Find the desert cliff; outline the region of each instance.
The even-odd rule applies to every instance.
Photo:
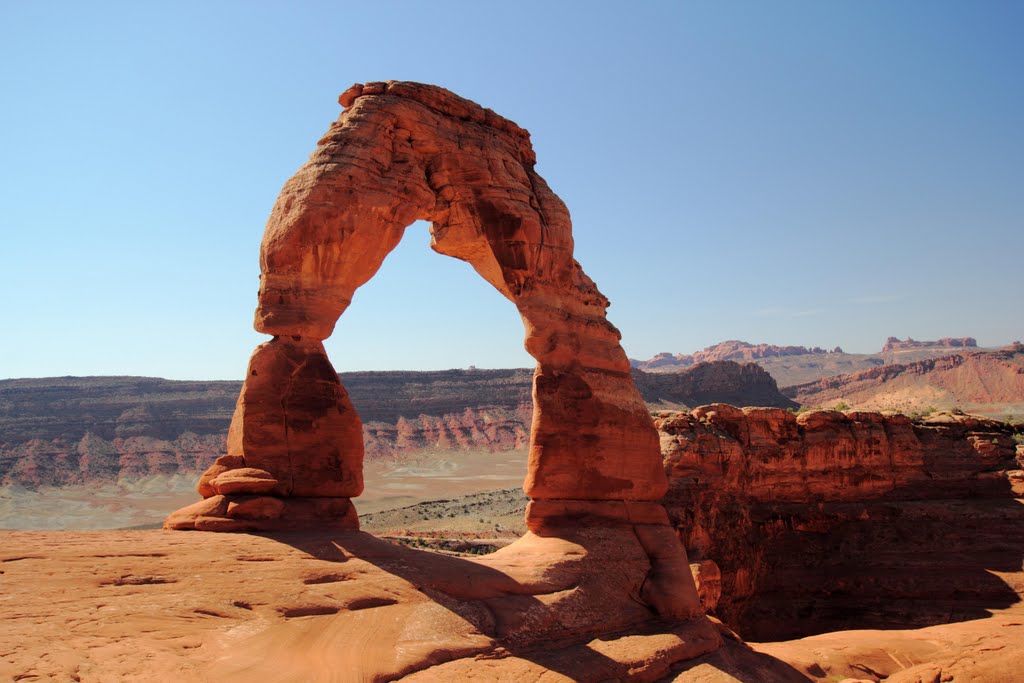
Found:
[[[660,413],[657,420],[670,487],[665,503],[693,562],[711,559],[721,568],[721,599],[716,612],[747,639],[775,639],[855,628],[910,628],[985,617],[988,609],[1004,608],[1020,600],[1020,571],[1024,550],[1024,508],[1014,497],[1024,494],[1013,428],[997,421],[945,412],[915,421],[903,416],[861,412],[813,411],[798,416],[783,410],[711,405],[686,413]]]
[[[224,452],[229,424],[241,382],[176,381],[153,378],[113,377],[0,380],[0,485],[31,488],[106,483],[160,475],[197,476]],[[526,447],[530,433],[532,372],[526,369],[354,372],[339,374],[363,423],[364,446],[367,458],[393,460],[435,450],[496,451]],[[746,405],[792,406],[796,404],[782,395],[772,378],[755,366],[720,362],[704,364],[673,375],[654,375],[633,370],[633,380],[647,404],[666,407],[691,407],[714,401]]]

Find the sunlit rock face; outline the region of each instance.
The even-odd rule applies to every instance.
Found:
[[[719,565],[717,614],[744,637],[756,640],[802,637],[809,634],[857,628],[889,629],[919,627],[981,617],[1019,601],[1019,587],[1003,575],[1019,571],[1024,540],[1024,507],[1016,500],[1024,493],[1023,454],[1016,460],[1012,426],[997,421],[958,413],[937,413],[917,421],[903,415],[856,411],[810,411],[798,416],[784,410],[712,404],[687,412],[664,411],[656,418],[671,489],[663,501],[694,564],[710,560]],[[707,571],[698,567],[702,593]]]
[[[353,85],[338,100],[345,109],[304,166],[286,184],[274,206],[261,244],[261,281],[254,328],[273,337],[254,352],[229,431],[227,452],[200,481],[204,501],[174,513],[164,526],[177,529],[252,530],[359,526],[349,499],[362,492],[362,425],[322,346],[359,287],[370,279],[413,221],[430,221],[433,250],[465,261],[518,308],[524,324],[526,349],[537,361],[533,381],[529,463],[524,488],[533,501],[526,512],[530,533],[501,556],[543,567],[566,560],[535,553],[540,539],[564,538],[585,528],[608,540],[594,545],[595,561],[614,545],[617,561],[627,560],[639,580],[615,594],[663,617],[688,618],[703,614],[684,552],[658,501],[668,489],[656,430],[633,381],[618,331],[606,318],[607,301],[574,258],[569,210],[534,170],[536,160],[527,131],[492,112],[438,87],[405,82]]]

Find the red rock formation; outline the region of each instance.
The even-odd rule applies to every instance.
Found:
[[[715,404],[686,413],[662,413],[657,419],[671,489],[665,503],[693,561],[713,560],[722,568],[720,616],[749,639],[777,639],[847,628],[902,628],[976,617],[1016,601],[1016,593],[992,575],[992,571],[1019,571],[1024,545],[1024,512],[1011,493],[1006,471],[1018,469],[1010,426],[992,420],[946,413],[915,422],[901,415],[855,412],[816,411],[797,415],[778,409],[744,408]]]
[[[242,382],[186,382],[148,378],[90,377],[0,380],[0,485],[18,485],[30,488],[129,481],[154,475],[198,476],[226,451],[227,432]],[[423,451],[454,450],[490,452],[527,447],[532,416],[532,369],[500,370],[392,371],[342,373],[340,379],[363,423],[364,450],[367,458],[400,458]],[[634,381],[644,401],[671,408],[716,402],[787,407],[795,404],[780,394],[773,379],[755,366],[725,361],[703,364],[677,372],[656,374],[633,370]],[[398,447],[398,418],[403,418],[402,447]]]
[[[656,433],[619,342],[619,332],[604,316],[608,302],[574,259],[569,211],[537,173],[528,134],[516,124],[438,87],[404,82],[355,84],[338,99],[345,109],[306,164],[285,185],[271,213],[260,250],[261,278],[255,328],[274,337],[254,352],[229,431],[227,452],[200,481],[204,501],[174,513],[164,525],[173,529],[240,530],[306,527],[316,522],[343,527],[357,524],[349,499],[362,491],[362,426],[321,345],[360,286],[370,279],[413,221],[430,220],[433,250],[465,261],[517,306],[526,328],[525,349],[539,361],[534,374],[529,463],[524,489],[533,500],[526,513],[531,533],[497,554],[515,563],[517,553],[543,557],[547,567],[582,527],[594,529],[600,541],[595,552],[622,555],[645,576],[638,598],[662,618],[691,619],[703,614],[685,555],[658,501],[667,489]],[[617,592],[619,619],[633,611],[631,590]],[[400,446],[412,440],[413,429],[405,418],[397,425]]]
[[[612,680],[653,681],[669,676],[675,663],[716,649],[722,642],[716,626],[706,618],[677,624],[656,621],[641,597],[648,584],[644,567],[634,560],[643,550],[631,522],[613,526],[582,528],[567,537],[535,537],[507,562],[510,547],[486,557],[464,558],[419,551],[389,543],[362,532],[294,532],[287,534],[172,534],[157,532],[0,532],[0,568],[4,599],[0,601],[0,681],[97,681],[250,683],[254,681],[575,681],[593,683]],[[645,629],[629,629],[630,620],[647,624]],[[263,514],[256,504],[246,514]]]
[[[740,364],[733,361],[702,362],[679,372],[649,373],[634,369],[634,381],[646,402],[653,404],[665,402],[676,405],[695,406],[715,402],[730,403],[736,405],[749,405],[794,408],[798,405],[781,394],[775,380],[764,369],[753,363]]]

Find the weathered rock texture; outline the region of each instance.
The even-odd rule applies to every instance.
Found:
[[[692,658],[720,645],[719,635],[707,620],[613,633],[618,613],[604,608],[601,601],[634,590],[633,616],[645,614],[638,595],[644,579],[627,550],[639,541],[630,534],[597,536],[591,528],[570,539],[535,539],[529,560],[549,570],[536,572],[521,557],[458,558],[399,547],[361,532],[298,532],[258,535],[160,532],[0,532],[0,681],[129,681],[133,683],[291,681],[541,681],[548,683],[627,681],[835,683],[844,679],[902,681],[1017,681],[1024,656],[1024,604],[1018,603],[987,618],[911,631],[857,631],[821,635],[803,640],[749,647],[727,636],[718,651]],[[1024,574],[1019,568],[1007,579],[1024,592]],[[576,565],[562,561],[571,553],[582,554]]]
[[[1020,478],[1011,426],[991,420],[947,413],[916,421],[900,415],[858,412],[815,411],[797,416],[784,410],[715,404],[686,413],[663,413],[657,419],[671,487],[665,503],[693,562],[712,560],[721,567],[721,597],[717,613],[747,639],[779,639],[848,628],[907,628],[981,617],[1017,601],[1018,593],[1001,578],[1008,572],[1019,572],[1024,554],[1024,507],[1013,496],[1024,494],[1023,480],[1014,494],[1010,484]]]
[[[689,368],[700,363],[731,360],[736,361],[747,361],[764,358],[781,357],[828,353],[820,347],[788,346],[780,346],[768,344],[754,344],[737,340],[727,340],[691,354],[674,354],[666,352],[660,353],[645,361],[631,360],[632,366],[645,370]],[[836,347],[832,353],[843,353],[840,348]]]
[[[338,100],[346,108],[308,161],[285,185],[272,211],[260,249],[261,278],[255,328],[274,337],[253,353],[229,431],[227,452],[199,482],[204,501],[174,513],[164,525],[170,529],[239,530],[358,525],[349,499],[362,492],[362,425],[322,346],[359,287],[371,278],[414,220],[430,221],[433,250],[464,260],[518,308],[526,330],[525,348],[538,362],[533,379],[529,464],[524,489],[533,500],[526,512],[529,534],[501,552],[529,557],[539,545],[547,548],[583,529],[593,529],[599,542],[584,555],[620,557],[644,577],[638,591],[620,590],[600,602],[620,624],[640,621],[632,604],[638,592],[644,611],[675,620],[704,616],[684,552],[658,502],[667,489],[657,433],[635,384],[616,329],[605,317],[608,302],[574,259],[569,211],[537,173],[528,133],[515,124],[441,88],[404,81],[352,86]],[[554,570],[549,557],[540,557],[537,572]]]

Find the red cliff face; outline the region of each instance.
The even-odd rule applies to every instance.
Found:
[[[797,416],[784,410],[714,404],[686,413],[661,413],[657,419],[670,486],[665,503],[693,562],[709,559],[720,564],[722,588],[719,615],[749,640],[769,635],[776,639],[841,629],[911,627],[977,617],[1018,600],[1015,593],[991,572],[1019,570],[1024,549],[1024,507],[1014,500],[1009,481],[1020,478],[1019,469],[1010,426],[997,421],[945,413],[917,422],[903,416],[861,412],[814,411]]]
[[[498,408],[478,409],[466,408],[462,413],[445,415],[441,417],[422,415],[415,419],[400,418],[395,424],[381,422],[363,423],[363,435],[366,457],[373,459],[401,458],[405,455],[422,451],[480,451],[493,452],[525,448],[529,441],[529,426],[532,409],[528,403],[513,411]]]

